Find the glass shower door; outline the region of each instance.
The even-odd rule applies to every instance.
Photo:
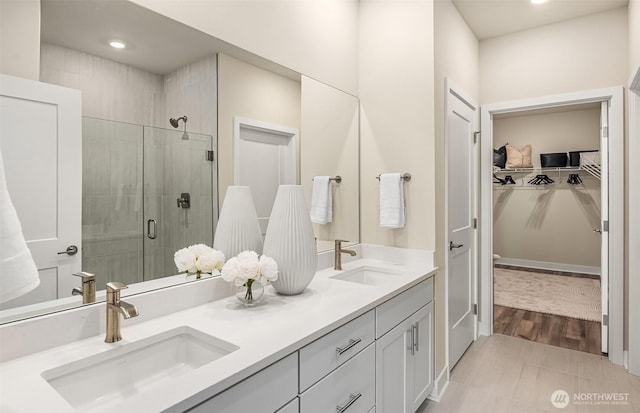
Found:
[[[175,251],[193,244],[201,243],[213,245],[214,212],[218,205],[214,202],[215,170],[213,156],[215,149],[213,136],[152,127],[144,127],[144,155],[143,159],[144,197],[143,229],[144,233],[144,281],[177,274],[173,259]]]

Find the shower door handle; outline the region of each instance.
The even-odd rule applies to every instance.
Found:
[[[147,222],[147,237],[150,239],[156,239],[156,220],[150,218]]]

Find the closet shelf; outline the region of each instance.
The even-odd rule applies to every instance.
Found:
[[[562,172],[571,172],[576,173],[585,170],[581,167],[549,167],[545,168],[523,168],[505,169],[495,170],[494,173],[497,174],[511,175],[517,173],[524,173],[529,174],[533,173]]]

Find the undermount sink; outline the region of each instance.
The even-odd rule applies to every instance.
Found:
[[[374,286],[387,283],[397,278],[399,272],[387,269],[375,267],[363,266],[329,277],[333,279]]]
[[[224,356],[240,348],[187,326],[182,326],[118,348],[46,371],[41,376],[74,408],[83,410],[120,403],[132,397],[138,396],[154,385],[176,378]]]

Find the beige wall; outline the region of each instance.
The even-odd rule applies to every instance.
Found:
[[[540,172],[513,175],[516,185],[494,185],[494,252],[506,258],[547,262],[555,264],[596,267],[600,267],[600,236],[592,231],[600,227],[600,181],[583,172],[579,173],[584,185],[575,186],[567,184],[568,173],[547,173],[556,183],[548,186],[536,186],[526,183]],[[494,119],[494,146],[499,147],[506,143],[517,148],[531,143],[534,167],[540,167],[540,153],[566,152],[577,150],[599,149],[600,109],[596,108]]]
[[[435,79],[435,141],[436,191],[436,265],[442,269],[435,277],[435,314],[435,344],[436,356],[435,371],[438,375],[447,363],[446,356],[447,341],[446,336],[448,328],[444,316],[446,310],[444,270],[446,266],[445,229],[445,144],[444,135],[445,113],[445,77],[454,83],[465,93],[477,102],[479,101],[479,42],[450,0],[439,0],[434,3]]]
[[[483,104],[613,86],[626,84],[628,77],[628,54],[627,7],[562,22],[486,40],[480,42],[480,65],[481,103]]]
[[[234,117],[238,116],[273,124],[300,129],[300,101],[301,95],[299,82],[284,77],[246,63],[223,54],[218,54],[218,151],[218,176],[220,204],[222,206],[227,187],[234,183],[233,154],[233,133]]]
[[[313,224],[315,234],[318,239],[318,251],[334,249],[334,240],[341,239],[355,243],[359,242],[359,163],[358,102],[357,98],[302,75],[301,88],[302,92],[300,176],[308,204],[311,205],[313,176],[332,176],[341,175],[342,183],[331,182],[333,202],[333,221],[324,225]]]
[[[359,95],[361,103],[361,211],[361,236],[363,242],[390,246],[435,249],[435,169],[434,165],[433,14],[433,3],[429,1],[383,1],[365,0],[360,3]],[[412,173],[413,179],[405,185],[406,213],[406,226],[402,229],[389,230],[379,228],[379,181],[375,179],[378,174],[387,172]]]
[[[628,7],[628,18],[629,40],[629,76],[634,76],[639,69],[640,71],[640,0],[630,0]]]
[[[0,5],[0,73],[35,80],[39,80],[40,50],[40,0],[1,0]]]
[[[133,2],[263,57],[353,94],[357,93],[357,44],[358,2],[354,0],[338,0],[316,1],[294,0],[289,1],[271,0],[249,2],[232,0],[200,1],[190,1],[186,7],[184,0],[133,0]]]

